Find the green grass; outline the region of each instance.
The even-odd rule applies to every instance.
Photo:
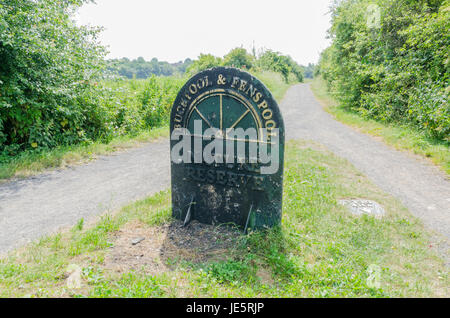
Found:
[[[430,248],[429,235],[420,222],[410,214],[397,200],[381,191],[346,161],[335,156],[317,145],[300,141],[287,143],[282,226],[270,230],[235,236],[232,246],[220,251],[220,258],[203,258],[184,253],[185,247],[179,247],[180,257],[157,258],[154,262],[166,266],[167,270],[155,272],[146,267],[131,269],[125,267],[120,273],[105,266],[107,257],[120,246],[119,239],[131,225],[133,235],[136,227],[148,230],[165,229],[171,223],[170,192],[166,191],[128,205],[116,213],[105,215],[90,225],[83,220],[77,223],[72,230],[49,236],[12,253],[0,260],[0,297],[7,297],[276,297],[448,297],[449,278],[447,268]],[[368,216],[354,217],[336,202],[342,198],[367,198],[381,203],[388,213],[382,220]],[[82,289],[67,289],[65,271],[69,264],[78,264],[82,269]],[[167,233],[162,238],[165,243],[160,247],[169,246],[173,238]],[[379,273],[378,286],[370,283],[374,270]],[[128,260],[136,257],[131,253]]]
[[[333,115],[337,120],[354,127],[365,133],[382,138],[383,141],[397,149],[410,151],[416,154],[429,159],[449,175],[450,173],[450,150],[448,142],[432,139],[423,132],[421,132],[414,128],[403,125],[384,123],[370,119],[366,119],[359,114],[345,109],[339,106],[335,99],[327,92],[326,83],[320,77],[314,79],[311,83],[312,90],[319,101],[324,105],[325,109]]]

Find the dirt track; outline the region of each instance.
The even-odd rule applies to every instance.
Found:
[[[118,207],[126,203],[167,188],[170,184],[169,167],[169,149],[168,142],[157,142],[146,144],[141,147],[103,157],[91,163],[63,170],[59,170],[22,180],[10,182],[0,185],[0,254],[24,243],[55,231],[61,227],[74,225],[80,218],[87,218]],[[393,149],[371,137],[360,133],[334,120],[331,115],[325,112],[313,95],[308,84],[300,84],[290,88],[280,106],[284,117],[288,139],[298,138],[313,140],[323,144],[338,155],[347,159],[382,189],[400,199],[411,212],[422,220],[430,228],[441,234],[446,240],[450,241],[450,183],[444,174],[426,161]],[[448,262],[448,243],[444,243],[441,250]]]
[[[67,169],[54,171],[23,180],[15,181],[0,185],[0,253],[54,231],[61,227],[74,225],[79,219],[97,215],[107,210],[112,210],[132,201],[167,188],[170,183],[169,166],[169,144],[162,142],[156,142],[108,156],[103,156],[91,163]]]

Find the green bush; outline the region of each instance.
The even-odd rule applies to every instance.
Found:
[[[222,65],[222,59],[218,57],[216,57],[211,54],[200,54],[200,55],[197,60],[194,60],[192,64],[187,68],[187,72],[189,75],[193,75],[199,72],[204,70]]]
[[[239,47],[233,49],[222,58],[214,56],[210,54],[202,54],[188,67],[187,72],[190,75],[211,68],[221,66],[234,67],[253,72],[260,73],[264,71],[269,71],[278,73],[282,75],[287,84],[290,76],[294,76],[297,82],[303,82],[305,69],[293,60],[290,56],[284,55],[278,52],[274,52],[270,50],[265,51],[258,56],[249,54],[244,48]]]
[[[118,79],[105,81],[101,82],[99,92],[95,95],[88,95],[97,106],[92,114],[90,114],[90,118],[92,125],[92,129],[96,131],[95,139],[100,139],[107,141],[117,136],[129,134],[134,134],[144,129],[149,129],[162,126],[168,124],[170,113],[170,109],[180,88],[181,88],[185,81],[184,79],[175,77],[156,77],[154,76],[146,80],[138,80]]]
[[[327,82],[328,87],[344,107],[358,112],[364,116],[387,122],[398,122],[413,125],[435,138],[450,141],[449,75],[450,61],[449,55],[450,5],[448,0],[420,0],[416,1],[398,0],[356,1],[345,0],[335,4],[332,13],[332,26],[330,30],[332,45],[322,53],[318,71]],[[375,17],[375,23],[370,22],[371,12],[379,13],[379,18]]]
[[[282,55],[278,52],[274,52],[270,50],[267,50],[260,56],[258,61],[260,67],[264,70],[274,71],[280,73],[287,83],[290,74],[293,74],[299,82],[303,82],[303,77],[304,69],[293,60],[290,56]]]
[[[246,69],[250,69],[253,67],[254,63],[254,57],[251,55],[247,53],[246,49],[245,49],[241,47],[239,48],[235,48],[231,50],[228,54],[224,56],[223,61],[223,65],[233,67]]]
[[[82,27],[77,27],[71,17],[72,11],[87,1],[81,0],[52,0],[4,0],[0,5],[0,153],[15,153],[26,148],[49,147],[83,141],[90,137],[90,114],[94,112],[94,105],[87,103],[85,95],[95,93],[95,82],[102,70],[104,49],[97,44],[98,29]]]
[[[136,133],[143,129],[160,126],[168,122],[170,108],[177,92],[184,82],[182,78],[172,77],[161,78],[153,77],[145,81],[117,79],[104,80],[104,49],[96,43],[96,37],[99,30],[76,26],[71,18],[71,13],[86,1],[44,0],[33,1],[29,0],[21,1],[10,0],[0,2],[0,161],[5,161],[23,151],[40,151],[62,145],[68,145],[99,140],[108,141],[117,136]]]
[[[139,94],[138,100],[139,99],[143,114],[144,125],[149,128],[153,127],[157,127],[168,124],[172,105],[178,92],[184,83],[184,80],[172,78],[158,78],[153,77],[146,82],[143,89]]]
[[[145,61],[144,57],[139,57],[136,59],[131,60],[125,57],[120,59],[112,59],[107,61],[107,69],[109,73],[125,77],[130,79],[134,78],[141,79],[147,79],[153,75],[158,76],[173,76],[179,74],[184,74],[187,68],[192,62],[192,60],[188,58],[183,61],[175,63],[171,63],[160,61],[156,58],[152,58],[151,61]]]

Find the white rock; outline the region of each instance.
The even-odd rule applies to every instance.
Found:
[[[82,282],[82,271],[80,267],[78,265],[74,264],[70,264],[67,268],[65,272],[70,273],[66,281],[66,286],[70,289],[77,289],[81,288]]]
[[[375,216],[376,218],[380,218],[384,216],[386,212],[381,205],[374,201],[362,199],[353,199],[349,200],[339,200],[339,204],[346,206],[351,213],[355,215],[361,215],[366,214]]]

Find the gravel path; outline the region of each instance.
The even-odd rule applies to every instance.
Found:
[[[97,215],[106,210],[115,209],[129,202],[167,188],[170,184],[169,151],[168,141],[145,144],[141,147],[102,157],[91,163],[67,169],[54,171],[23,180],[13,181],[0,185],[0,253],[4,252],[57,230],[62,227],[74,225],[79,219]],[[439,170],[425,161],[395,150],[369,136],[359,133],[335,120],[324,111],[313,95],[308,84],[300,84],[290,88],[280,106],[285,120],[288,139],[296,138],[309,139],[323,144],[338,155],[347,159],[385,191],[397,197],[409,208],[412,213],[423,220],[426,225],[450,240],[450,184]],[[447,247],[444,252],[448,261]]]
[[[62,227],[74,225],[79,219],[97,215],[107,210],[112,210],[132,201],[167,188],[170,182],[169,142],[155,142],[136,148],[106,156],[101,157],[91,163],[62,170],[58,170],[33,177],[0,185],[0,254],[34,239],[53,232]]]

